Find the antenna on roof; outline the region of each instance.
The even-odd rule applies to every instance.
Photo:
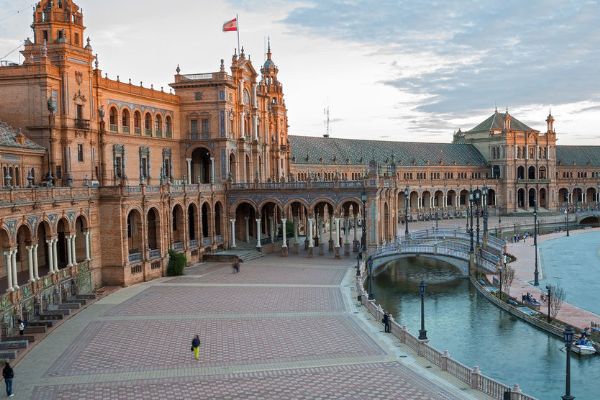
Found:
[[[325,126],[325,134],[322,136],[325,138],[329,138],[330,136],[330,109],[328,105],[324,110],[325,118],[325,122],[324,120]]]

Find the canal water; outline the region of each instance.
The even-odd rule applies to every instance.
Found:
[[[392,261],[380,269],[373,280],[373,290],[377,302],[390,312],[399,323],[406,326],[416,336],[420,327],[420,298],[418,294],[418,285],[422,279],[426,281],[425,315],[427,335],[432,345],[440,351],[448,350],[453,358],[470,367],[479,366],[484,374],[510,386],[517,382],[524,392],[542,400],[560,399],[564,393],[566,357],[562,341],[522,321],[499,309],[478,293],[454,266],[443,262],[414,257]],[[572,394],[579,400],[600,400],[600,355],[584,358],[573,356],[571,360]]]

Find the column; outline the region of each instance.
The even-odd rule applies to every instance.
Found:
[[[340,218],[336,218],[334,219],[335,225],[335,232],[334,245],[335,257],[338,258],[340,257],[340,222]]]
[[[16,261],[17,249],[13,249],[11,253],[12,261],[12,269],[13,275],[12,273],[13,283],[13,287],[15,290],[19,289],[18,282],[17,268]]]
[[[259,219],[256,219],[257,227],[256,232],[257,240],[257,244],[256,246],[259,251],[260,251],[261,247],[261,218],[257,218]]]
[[[312,258],[313,252],[314,243],[313,238],[313,219],[309,217],[308,222],[308,226],[309,224],[308,231],[308,256]]]
[[[297,244],[299,244],[298,237],[299,222],[299,218],[294,218],[293,221],[294,239]]]
[[[270,229],[271,243],[274,243],[275,241],[275,232],[276,222],[274,217],[269,217],[269,225]]]
[[[242,112],[240,119],[240,137],[245,137],[245,112]]]
[[[33,252],[34,246],[28,246],[26,247],[28,254],[28,260],[29,278],[29,282],[34,282],[35,280],[34,271],[33,256]]]
[[[211,157],[210,160],[211,164],[211,168],[210,183],[213,184],[214,184],[215,180],[215,164],[214,157]]]
[[[245,217],[245,234],[246,242],[248,243],[250,242],[249,227],[249,217]]]
[[[58,239],[56,238],[54,239],[53,240],[53,251],[54,269],[56,273],[57,271],[58,273],[59,269],[57,254],[57,247]]]
[[[230,219],[231,227],[231,246],[232,248],[236,248],[235,233],[235,219]]]
[[[88,261],[91,259],[90,254],[90,245],[89,247],[90,241],[90,232],[89,230],[84,232],[85,240],[85,249],[86,261]]]
[[[53,247],[53,239],[50,239],[46,241],[47,245],[48,261],[49,265],[49,274],[54,274],[54,266]]]
[[[253,117],[253,130],[254,140],[258,141],[258,117],[259,116],[255,115]]]
[[[67,266],[70,267],[73,265],[72,254],[72,236],[66,236],[67,248]]]
[[[76,235],[75,233],[72,237],[72,261],[74,265],[77,265],[77,258],[76,239]]]
[[[288,256],[288,252],[287,239],[286,234],[287,236],[286,227],[287,218],[283,218],[281,219],[282,227],[283,242],[282,245],[282,256]]]
[[[187,182],[188,184],[192,184],[192,167],[191,162],[192,164],[192,159],[190,158],[186,158],[187,166]]]
[[[32,247],[34,247],[33,261],[34,269],[34,274],[35,280],[39,280],[40,279],[39,275],[38,258],[38,245],[40,244],[36,244]]]
[[[11,252],[10,250],[8,251],[4,251],[3,253],[4,259],[4,263],[6,267],[7,271],[7,282],[8,286],[7,291],[10,292],[14,291],[14,289],[12,283],[12,259]]]

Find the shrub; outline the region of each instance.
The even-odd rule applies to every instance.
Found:
[[[187,264],[187,260],[184,254],[178,253],[172,250],[169,250],[169,259],[167,271],[167,276],[178,276],[183,275],[183,271]]]

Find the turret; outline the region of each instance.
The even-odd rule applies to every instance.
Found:
[[[34,10],[34,21],[32,25],[34,32],[34,43],[41,44],[45,42],[49,45],[65,43],[74,46],[84,48],[84,41],[83,36],[85,28],[83,24],[83,16],[78,6],[71,0],[42,0],[36,6]]]
[[[547,124],[547,133],[553,133],[554,131],[554,127],[553,125],[555,120],[550,112],[546,120]]]

